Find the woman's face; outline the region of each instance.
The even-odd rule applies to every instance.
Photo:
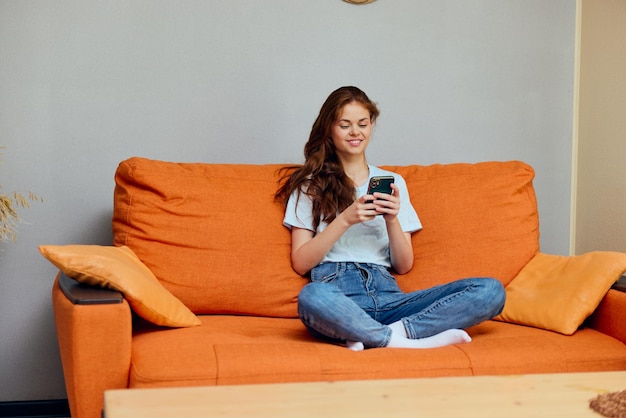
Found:
[[[331,130],[331,137],[337,153],[340,159],[351,158],[355,156],[364,155],[366,149],[372,132],[372,125],[369,112],[361,103],[355,102],[351,102],[344,106],[341,111],[339,118],[334,124]]]

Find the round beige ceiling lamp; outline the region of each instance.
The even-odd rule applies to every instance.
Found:
[[[371,3],[375,1],[376,0],[343,0],[351,4],[361,5]]]

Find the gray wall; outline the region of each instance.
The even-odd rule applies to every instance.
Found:
[[[57,270],[36,251],[39,244],[109,244],[113,174],[119,161],[134,155],[166,160],[241,163],[301,162],[303,144],[323,99],[335,88],[348,83],[362,87],[383,110],[368,155],[372,164],[422,164],[520,159],[532,164],[537,172],[535,186],[539,197],[543,252],[568,253],[569,236],[575,13],[575,0],[380,0],[367,6],[354,6],[339,0],[91,1],[0,0],[0,145],[6,145],[0,173],[3,190],[31,190],[46,199],[25,211],[17,242],[2,246],[0,271],[0,401],[57,398],[65,397],[50,300],[50,288]]]

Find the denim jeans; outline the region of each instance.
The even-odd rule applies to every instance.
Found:
[[[423,290],[407,293],[402,292],[386,267],[374,264],[342,262],[320,264],[311,271],[311,282],[301,290],[298,300],[298,315],[313,335],[335,342],[356,341],[362,342],[365,347],[384,347],[390,342],[391,330],[387,325],[402,320],[408,337],[412,339],[428,337],[453,328],[466,328],[492,318],[502,311],[505,299],[504,288],[498,280],[489,278],[469,278]]]

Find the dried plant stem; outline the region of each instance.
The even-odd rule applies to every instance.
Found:
[[[15,229],[20,220],[21,220],[16,209],[19,207],[26,208],[30,207],[30,201],[42,201],[44,200],[31,192],[28,192],[26,197],[22,192],[13,192],[12,196],[0,194],[0,242],[15,241],[16,237]]]
[[[35,201],[43,202],[43,199],[31,192],[21,192],[15,191],[7,195],[0,193],[0,242],[15,241],[16,237],[15,229],[17,225],[21,220],[17,212],[17,208],[26,208],[30,207],[30,202]],[[0,150],[4,149],[4,146],[0,146]],[[2,155],[1,150],[0,155]]]

